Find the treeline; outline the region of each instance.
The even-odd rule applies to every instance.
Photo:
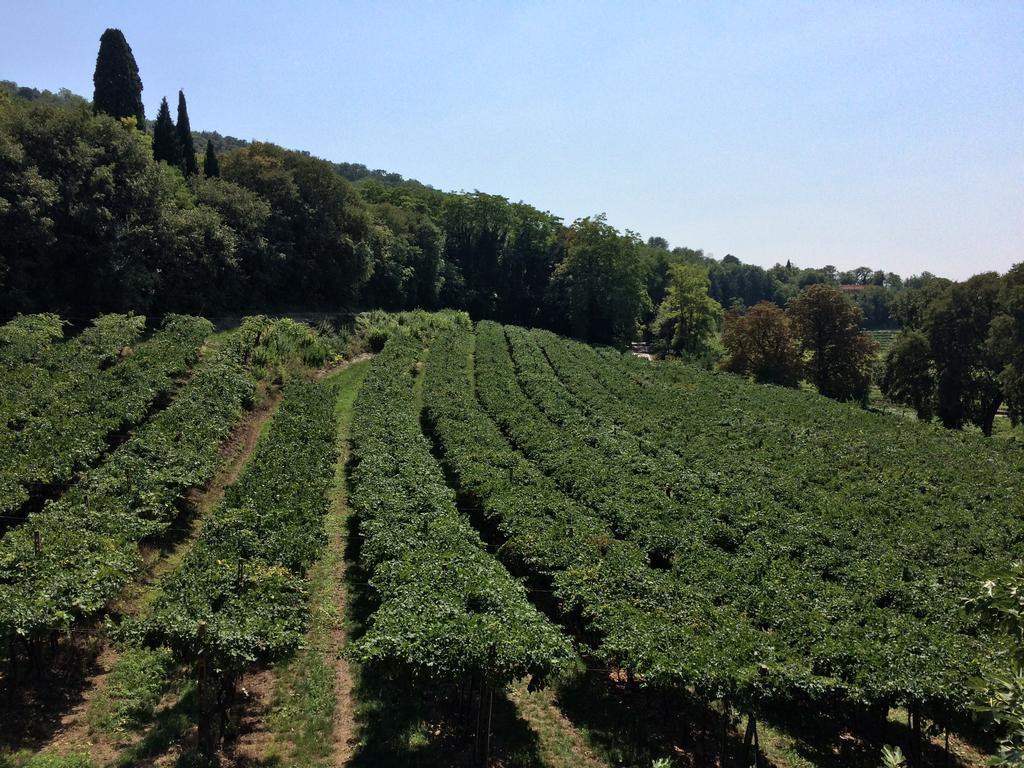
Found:
[[[894,273],[862,267],[843,272],[830,265],[819,268],[800,268],[789,262],[766,269],[756,265],[745,264],[731,254],[718,261],[700,251],[682,248],[669,249],[667,240],[653,236],[646,243],[647,249],[664,252],[651,254],[650,258],[659,266],[674,263],[698,264],[707,270],[709,281],[709,295],[724,307],[742,309],[767,300],[781,307],[790,299],[812,285],[825,284],[840,286],[853,303],[861,309],[865,326],[870,329],[889,329],[898,327],[898,321],[892,311],[894,299],[905,290],[922,284],[934,277],[928,272],[905,279]]]
[[[726,313],[721,341],[727,353],[720,367],[768,383],[794,387],[805,378],[827,397],[866,403],[872,381],[890,401],[913,407],[920,420],[936,419],[950,430],[972,425],[991,436],[996,417],[1003,407],[1014,426],[1024,417],[1024,262],[1002,275],[985,272],[960,283],[933,277],[899,293],[893,304],[894,315],[902,328],[881,362],[876,359],[877,346],[862,330],[862,312],[836,286],[812,285],[787,302],[785,311],[771,302],[762,302],[747,310],[735,306]]]
[[[892,400],[912,406],[923,421],[936,417],[949,429],[974,424],[986,434],[992,433],[994,419],[1003,406],[1015,425],[1024,417],[1024,263],[1019,263],[1006,274],[984,273],[958,283],[937,278],[901,295],[893,309],[903,329],[888,352],[880,381],[881,390]]]
[[[844,279],[833,269],[801,270],[789,265],[764,270],[729,256],[719,262],[694,249],[670,248],[664,239],[617,232],[598,216],[566,225],[557,216],[483,192],[448,194],[397,175],[355,164],[330,163],[297,151],[191,130],[185,94],[179,93],[175,119],[165,98],[155,121],[148,125],[141,100],[142,81],[130,46],[118,30],[107,30],[101,38],[92,104],[63,89],[58,95],[5,82],[0,89],[0,221],[6,236],[0,246],[0,315],[47,310],[82,319],[112,311],[238,314],[250,311],[319,310],[375,306],[391,309],[454,307],[470,310],[474,317],[545,326],[599,342],[625,343],[639,336],[667,295],[673,264],[697,264],[708,271],[711,297],[723,305],[750,306],[765,299],[781,303],[808,284]],[[883,276],[876,287],[889,291],[899,280]]]

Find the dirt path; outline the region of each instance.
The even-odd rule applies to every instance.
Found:
[[[239,682],[239,699],[244,702],[243,709],[238,726],[238,737],[231,746],[230,754],[220,761],[222,766],[244,766],[261,764],[271,748],[273,741],[273,735],[268,727],[268,718],[273,708],[273,696],[276,683],[275,675],[271,669],[260,669],[247,672]]]
[[[328,520],[330,577],[334,587],[335,622],[331,630],[331,643],[335,658],[335,681],[336,707],[333,732],[333,747],[331,765],[335,768],[345,766],[351,757],[356,739],[355,715],[352,695],[353,681],[348,662],[343,653],[346,642],[345,618],[347,614],[346,583],[346,536],[349,513],[346,469],[350,453],[349,441],[354,401],[362,380],[361,376],[353,386],[343,390],[339,398],[338,421],[339,454],[336,471],[332,508]],[[369,359],[369,355],[363,355],[361,359]]]
[[[114,602],[111,612],[125,616],[138,615],[153,597],[153,586],[163,574],[176,567],[198,534],[203,517],[221,501],[228,486],[235,482],[255,448],[265,426],[281,399],[279,390],[264,391],[256,408],[246,413],[221,447],[221,465],[215,477],[204,487],[191,492],[187,498],[194,511],[194,522],[188,535],[180,539],[168,550],[151,550],[143,553],[145,564],[142,577],[135,582]],[[80,700],[61,719],[60,725],[40,751],[56,754],[86,752],[97,764],[104,765],[114,761],[122,749],[135,739],[120,738],[115,734],[95,733],[89,724],[89,708],[104,689],[108,677],[120,657],[117,648],[105,641],[96,661],[96,670],[89,678]]]
[[[228,487],[236,482],[249,458],[252,454],[270,416],[280,404],[281,392],[275,389],[267,391],[253,410],[246,413],[231,435],[221,448],[222,464],[215,478],[207,487],[197,492],[190,498],[201,512],[205,512],[213,508],[220,501]]]

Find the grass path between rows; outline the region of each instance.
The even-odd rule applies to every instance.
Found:
[[[559,708],[555,692],[550,688],[533,692],[528,691],[527,679],[523,679],[514,685],[508,694],[518,716],[526,722],[537,738],[536,751],[545,768],[609,768],[609,763],[599,757],[583,735]]]
[[[278,669],[270,724],[273,735],[267,761],[300,768],[339,768],[349,762],[357,738],[352,696],[353,680],[344,652],[346,634],[345,549],[349,513],[346,471],[349,454],[349,438],[355,399],[370,367],[369,359],[361,359],[329,375],[324,383],[339,387],[336,408],[338,455],[328,514],[325,519],[328,546],[324,555],[308,572],[310,624],[304,649],[292,660]]]

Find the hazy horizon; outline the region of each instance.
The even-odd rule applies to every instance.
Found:
[[[47,1],[9,7],[0,37],[0,78],[55,91],[63,86],[90,98],[98,39],[107,26],[123,30],[139,64],[147,117],[154,117],[161,97],[185,89],[193,128],[268,141],[330,159],[393,171],[442,189],[483,191],[534,204],[568,220],[605,211],[612,225],[765,267],[789,259],[802,266],[870,267],[911,275],[925,270],[959,279],[988,269],[1002,272],[1024,259],[1024,5],[1010,3],[857,5],[849,4],[621,5],[589,3],[339,5],[322,1],[287,10],[261,3],[207,5],[188,2],[157,8],[101,2],[78,6]]]

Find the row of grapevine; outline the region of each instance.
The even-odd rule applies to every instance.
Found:
[[[851,560],[862,557],[869,562],[891,556],[894,548],[912,572],[933,565],[949,572],[941,581],[959,589],[979,566],[1011,556],[1022,544],[1024,456],[974,436],[957,434],[824,401],[809,393],[754,386],[736,377],[673,364],[654,367],[620,356],[611,365],[595,356],[586,346],[536,332],[562,378],[574,389],[587,379],[595,383],[578,392],[593,407],[602,407],[626,425],[721,483],[732,478],[769,491],[792,509],[810,508],[840,535],[847,525],[857,529],[842,545]],[[731,443],[737,450],[722,450]]]
[[[202,659],[228,683],[251,662],[276,660],[294,652],[302,638],[307,617],[303,571],[321,552],[325,544],[323,521],[337,453],[334,411],[337,389],[329,383],[297,381],[286,386],[282,403],[238,481],[229,487],[221,504],[205,519],[201,533],[178,568],[161,581],[159,595],[140,628],[148,644],[169,647],[181,661]]]
[[[80,383],[83,373],[90,372],[94,374],[108,367],[130,351],[130,345],[137,341],[145,329],[145,318],[141,316],[112,314],[96,318],[89,327],[71,339],[63,340],[63,323],[57,315],[38,315],[20,316],[0,328],[0,359],[8,363],[0,367],[0,386],[5,396],[0,403],[0,420],[5,429],[14,427],[10,423],[20,410],[31,414],[59,397],[68,388]]]
[[[565,385],[598,424],[614,423],[643,440],[660,459],[686,473],[696,492],[687,504],[695,519],[711,514],[720,530],[717,543],[727,556],[708,569],[689,556],[673,558],[672,569],[681,579],[739,607],[763,628],[800,650],[819,672],[835,677],[849,696],[873,704],[924,704],[946,722],[969,706],[972,696],[970,682],[982,658],[983,645],[968,618],[959,611],[959,599],[970,592],[972,575],[1006,561],[1021,544],[1020,498],[1013,498],[1014,464],[985,447],[983,460],[952,439],[800,393],[756,386],[731,376],[699,372],[688,366],[653,366],[538,332],[532,333]]]
[[[443,450],[444,458],[467,498],[477,505],[505,539],[501,552],[513,567],[523,567],[550,582],[567,622],[592,644],[591,651],[607,663],[630,669],[652,685],[694,686],[701,695],[752,698],[756,689],[775,682],[777,673],[753,629],[728,608],[717,606],[682,586],[665,571],[650,566],[647,554],[632,541],[616,539],[603,517],[563,493],[554,481],[513,447],[475,399],[470,371],[473,335],[463,331],[442,336],[433,346],[425,384],[425,403],[430,424]],[[491,383],[482,367],[488,364],[478,348],[471,365],[482,400],[502,394],[504,389],[485,394]],[[532,427],[551,436],[552,429],[528,420],[526,404],[512,400],[506,425],[522,413],[514,429]]]
[[[22,365],[34,361],[63,338],[63,323],[60,317],[54,314],[19,315],[0,327],[0,376]]]
[[[144,421],[153,402],[172,393],[176,377],[186,371],[197,359],[201,346],[213,328],[206,319],[169,315],[160,330],[118,363],[119,353],[143,331],[145,318],[114,315],[98,319],[93,326],[71,340],[56,345],[38,361],[21,365],[0,378],[1,395],[0,419],[0,515],[12,515],[31,497],[32,489],[69,482],[76,471],[91,465],[109,449],[108,439],[111,434]]]
[[[212,478],[219,460],[219,446],[253,396],[255,384],[244,363],[266,321],[255,317],[230,334],[196,366],[193,375],[172,404],[154,417],[60,498],[6,533],[0,543],[0,642],[20,640],[28,647],[54,632],[66,631],[78,620],[96,615],[136,573],[140,563],[138,541],[164,533],[179,513],[184,493]]]
[[[657,563],[668,562],[675,551],[684,546],[697,546],[705,537],[705,532],[687,511],[679,499],[670,477],[660,477],[661,470],[650,466],[646,472],[636,471],[643,463],[641,440],[623,441],[610,428],[591,430],[600,436],[600,440],[587,440],[577,418],[569,430],[564,426],[569,417],[563,410],[559,424],[527,397],[519,384],[503,328],[495,323],[481,322],[477,328],[476,381],[481,404],[517,448],[555,481],[563,491],[591,509],[610,525],[616,536],[634,542]],[[613,452],[607,444],[614,439],[619,443]],[[544,403],[551,408],[556,393]]]
[[[357,400],[353,425],[352,503],[359,521],[361,567],[369,574],[377,605],[355,650],[361,662],[392,666],[426,678],[456,680],[475,675],[497,686],[529,673],[543,675],[567,665],[573,656],[569,642],[529,601],[523,587],[488,552],[468,521],[459,513],[452,494],[421,430],[415,389],[417,365],[424,344],[413,335],[396,329],[375,361]]]

